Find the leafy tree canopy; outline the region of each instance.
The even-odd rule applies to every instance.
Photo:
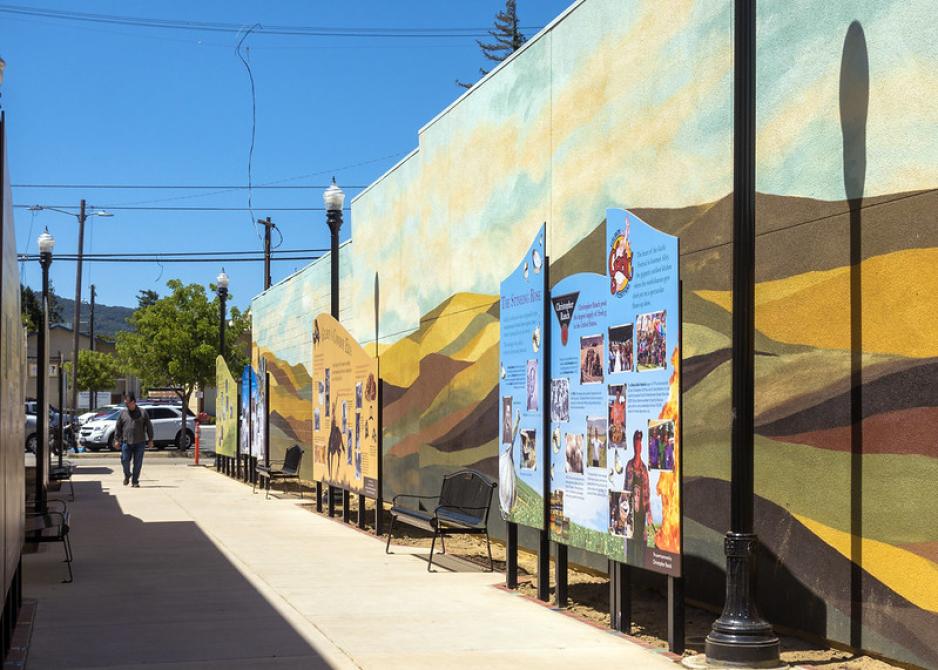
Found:
[[[118,360],[112,355],[104,352],[87,350],[80,350],[78,357],[78,370],[77,383],[79,388],[91,391],[100,391],[113,389],[121,370]],[[71,361],[63,365],[71,376]]]
[[[41,304],[42,298],[42,291],[35,291],[29,287],[21,284],[21,313],[22,321],[29,331],[38,331],[41,322],[42,312]],[[50,281],[49,306],[49,325],[62,322],[61,306]]]
[[[138,291],[137,297],[138,303],[138,308],[142,309],[154,304],[159,300],[159,296],[156,291],[148,289],[142,289]]]
[[[170,387],[176,390],[185,405],[197,386],[203,388],[215,384],[215,361],[219,351],[220,306],[216,295],[210,301],[204,286],[197,284],[184,285],[179,279],[167,281],[170,294],[136,310],[128,321],[134,330],[117,333],[116,345],[118,357],[122,364],[137,375],[145,388]],[[226,361],[231,369],[240,369],[249,359],[238,341],[249,326],[249,320],[236,308],[231,308],[230,323],[226,329]],[[215,286],[209,286],[214,294]]]

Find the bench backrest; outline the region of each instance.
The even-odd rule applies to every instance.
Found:
[[[294,475],[298,473],[304,451],[300,446],[294,445],[286,450],[282,472],[285,474]]]
[[[492,494],[496,484],[483,474],[474,470],[467,469],[445,476],[443,480],[439,500],[440,506],[456,512],[470,518],[479,525],[483,525],[487,523]]]

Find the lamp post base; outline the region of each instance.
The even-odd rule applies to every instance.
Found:
[[[756,542],[756,534],[728,532],[725,538],[724,546],[727,563],[726,582],[726,601],[721,617],[715,621],[704,644],[708,667],[775,668],[782,666],[779,655],[779,641],[770,624],[762,619],[757,612],[751,591],[751,561]]]

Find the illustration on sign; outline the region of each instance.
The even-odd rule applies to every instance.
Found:
[[[605,275],[583,273],[567,277],[553,287],[551,301],[554,319],[551,352],[551,443],[558,467],[552,468],[550,502],[550,531],[553,540],[601,554],[630,565],[676,576],[681,574],[679,363],[680,359],[680,304],[678,239],[657,231],[627,210],[607,210]]]
[[[544,350],[542,343],[544,328],[544,303],[546,295],[546,226],[542,225],[532,244],[514,272],[500,284],[500,368],[499,387],[500,409],[499,501],[502,514],[507,521],[539,529],[544,529],[544,469],[547,465],[544,430]]]
[[[313,322],[313,428],[314,472],[316,477],[328,484],[370,497],[377,497],[379,460],[377,385],[378,380],[377,359],[367,354],[338,321],[328,315],[321,314]]]
[[[218,455],[229,457],[235,457],[237,449],[237,441],[238,399],[237,386],[223,357],[218,356],[216,360],[216,387],[217,391],[216,406],[216,443],[215,450]]]

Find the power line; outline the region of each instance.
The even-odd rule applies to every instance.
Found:
[[[122,258],[133,257],[151,258],[192,257],[256,255],[261,252],[255,250],[234,250],[230,251],[162,252],[114,252],[84,253],[83,258],[103,258],[118,257]],[[272,254],[297,254],[320,253],[328,252],[329,248],[311,248],[307,249],[289,249],[272,251]],[[77,254],[61,254],[54,257],[77,257]],[[21,257],[30,255],[27,250],[17,255]]]
[[[182,190],[224,189],[228,190],[267,189],[299,189],[322,190],[328,188],[328,184],[318,185],[255,185],[251,186],[243,185],[190,185],[130,184],[12,184],[12,188],[61,189],[79,189],[88,190],[97,189],[120,190],[149,190],[153,189]],[[368,187],[363,185],[343,185],[343,189],[363,189]]]
[[[155,29],[231,33],[240,33],[244,28],[243,24],[171,19],[162,19],[59,10],[3,4],[0,8],[1,13],[40,17],[66,21],[103,24]],[[489,37],[489,28],[446,27],[438,28],[412,27],[345,27],[269,25],[258,27],[257,32],[269,35],[314,37],[363,38],[460,38]],[[541,27],[527,26],[523,30],[539,30]]]
[[[232,211],[253,211],[246,207],[206,207],[154,206],[118,206],[96,205],[98,209],[118,211],[221,211],[225,212]],[[272,211],[288,211],[303,212],[326,211],[326,207],[254,207],[253,210]],[[42,205],[42,207],[50,209],[79,209],[74,205]],[[31,209],[36,205],[14,204],[15,209]],[[348,206],[343,211],[351,211]]]
[[[152,258],[123,257],[119,258],[88,258],[83,256],[82,263],[148,263],[152,264],[179,263],[242,263],[265,262],[264,256],[252,257],[241,256],[235,257],[222,257]],[[274,256],[270,258],[271,262],[310,261],[319,259],[322,255],[305,255],[292,257]],[[78,262],[77,255],[62,255],[54,255],[54,262]],[[19,261],[29,262],[39,260],[39,255],[25,255],[17,257]]]

